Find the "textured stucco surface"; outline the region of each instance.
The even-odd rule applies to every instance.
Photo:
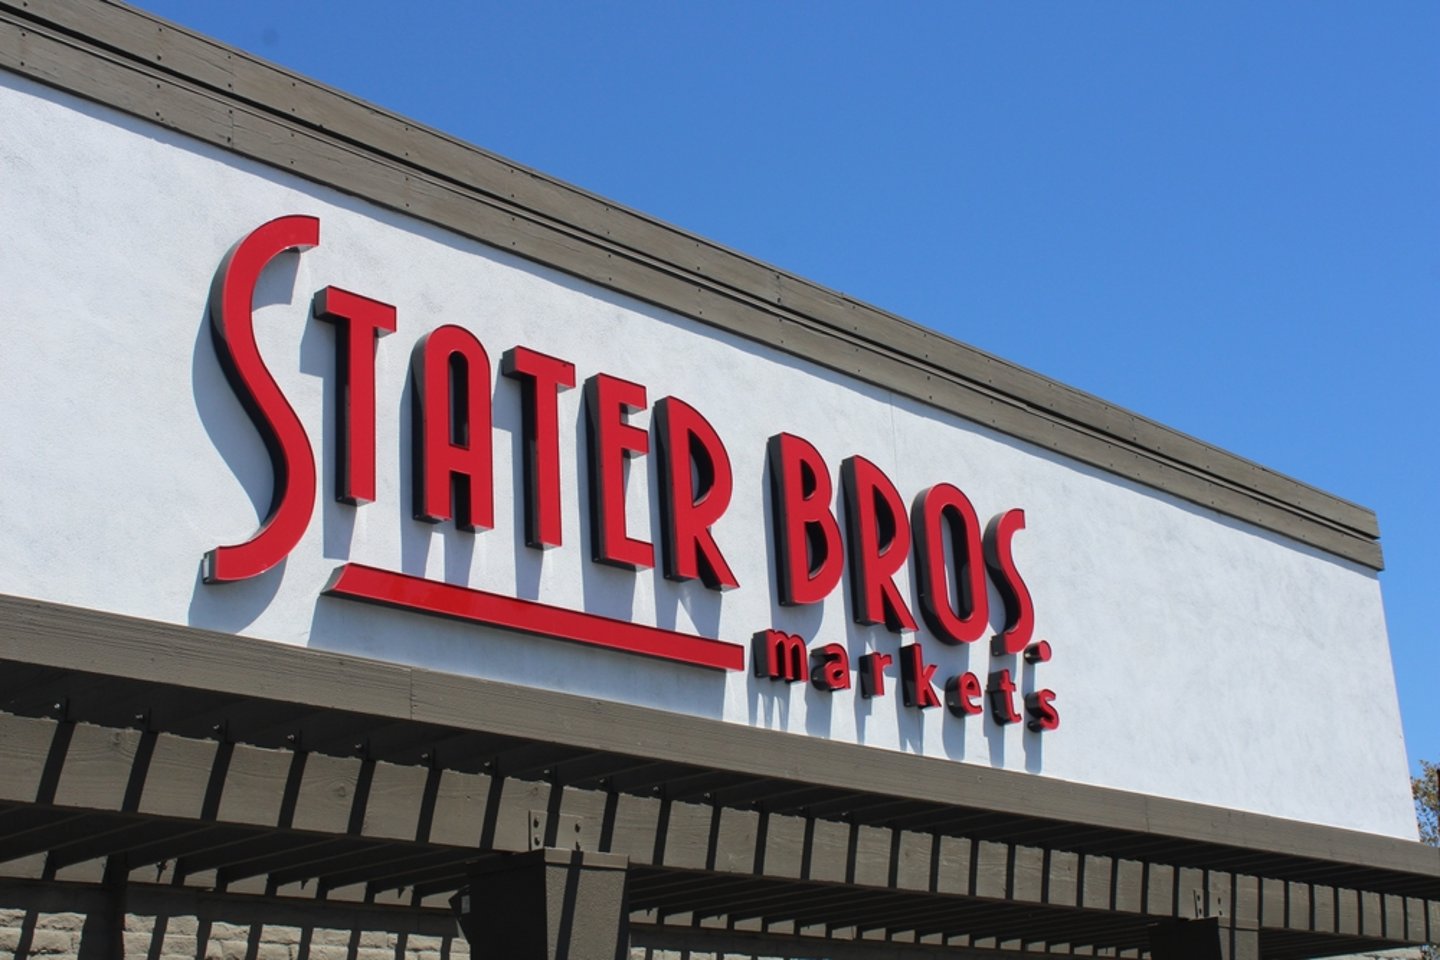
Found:
[[[0,592],[34,597],[932,756],[1410,838],[1416,835],[1377,577],[1365,569],[807,364],[6,74],[0,82],[0,221],[6,227],[0,263],[0,444],[9,465],[0,505]],[[851,652],[897,652],[899,636],[852,624],[845,584],[817,608],[780,608],[773,585],[765,440],[783,430],[809,439],[837,474],[842,459],[856,453],[882,466],[907,501],[933,482],[959,485],[984,519],[1016,506],[1027,512],[1014,549],[1055,660],[1021,670],[1022,689],[1053,688],[1063,725],[1048,735],[903,706],[892,667],[889,696],[873,700],[687,667],[344,603],[318,594],[336,565],[349,560],[739,642],[772,625]],[[715,533],[742,586],[726,595],[589,561],[580,388],[560,395],[565,545],[541,554],[519,538],[519,389],[497,373],[501,353],[518,344],[573,361],[580,381],[601,371],[646,385],[651,403],[672,394],[701,410],[725,441],[735,472],[735,497]],[[198,577],[204,551],[249,537],[271,496],[268,456],[217,365],[205,313],[211,278],[229,247],[265,220],[298,212],[321,218],[321,246],[274,262],[257,290],[257,329],[263,356],[303,420],[321,465],[319,500],[308,534],[281,568],[241,585],[205,586]],[[409,362],[415,340],[444,322],[470,327],[489,350],[494,375],[496,528],[479,536],[411,519]],[[378,499],[360,510],[333,502],[335,331],[307,317],[311,295],[331,283],[397,306],[400,328],[378,347]],[[991,669],[988,644],[948,648],[923,629],[916,636],[939,675]],[[628,476],[631,532],[647,538],[656,516],[653,457],[636,461]],[[905,569],[901,590],[914,608],[913,568]]]

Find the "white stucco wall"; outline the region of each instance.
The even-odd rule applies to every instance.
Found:
[[[1416,834],[1378,584],[1370,571],[789,357],[6,74],[0,76],[0,447],[0,591],[842,740],[1409,838]],[[819,609],[780,608],[773,587],[764,458],[766,438],[785,430],[815,443],[834,471],[852,453],[879,463],[907,499],[940,480],[960,486],[984,519],[1016,506],[1028,515],[1014,548],[1055,660],[1023,671],[1022,685],[1054,688],[1063,726],[1046,734],[902,706],[895,669],[883,700],[714,672],[319,597],[330,572],[348,560],[739,642],[771,625],[861,652],[897,652],[897,636],[850,623],[844,584]],[[496,529],[477,536],[410,519],[408,362],[415,339],[443,322],[472,328],[498,365],[502,351],[519,344],[574,361],[579,380],[601,371],[645,384],[651,402],[672,394],[698,408],[717,428],[734,463],[735,497],[715,533],[742,586],[726,595],[589,562],[579,461],[581,389],[560,395],[566,544],[543,554],[522,545],[518,488],[519,389],[495,376]],[[321,246],[272,263],[256,297],[261,352],[304,422],[321,462],[319,504],[307,535],[282,567],[245,584],[203,585],[198,574],[205,550],[249,538],[270,495],[268,456],[216,363],[205,309],[211,279],[228,248],[265,220],[300,212],[321,218]],[[378,345],[378,498],[359,510],[332,501],[334,329],[307,318],[312,293],[331,283],[396,305],[400,329]],[[940,676],[989,668],[989,646],[944,647],[923,627],[918,636]],[[653,522],[653,457],[630,471],[631,531],[644,536]],[[902,588],[918,618],[912,570]]]

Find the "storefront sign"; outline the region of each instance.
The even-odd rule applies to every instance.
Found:
[[[1059,727],[1054,691],[1042,688],[1017,697],[1017,654],[1033,665],[1050,660],[1050,643],[1036,639],[1034,602],[1013,556],[1012,539],[1026,527],[1023,509],[1006,509],[982,529],[975,508],[960,487],[941,481],[915,494],[911,506],[880,466],[858,454],[845,458],[836,471],[803,437],[781,432],[769,437],[766,457],[771,499],[773,574],[780,605],[820,604],[848,578],[853,621],[897,634],[919,634],[920,626],[896,578],[911,562],[918,586],[915,607],[940,646],[973,644],[990,626],[989,585],[1004,606],[986,683],[969,670],[946,677],[919,639],[851,660],[847,647],[834,642],[809,651],[806,638],[759,624],[751,643],[754,676],[788,682],[807,680],[823,692],[859,688],[862,698],[885,697],[897,685],[907,707],[945,707],[958,719],[989,713],[996,724],[1027,723],[1036,732]],[[504,351],[498,370],[520,395],[525,544],[538,551],[564,545],[557,396],[583,377],[591,561],[636,572],[660,565],[667,580],[699,582],[714,592],[741,588],[716,529],[736,492],[727,445],[705,414],[673,395],[651,402],[644,385],[518,345]],[[209,307],[215,349],[230,383],[266,444],[273,475],[273,500],[257,533],[242,543],[215,547],[203,559],[203,579],[212,584],[250,579],[278,566],[301,541],[315,513],[318,489],[315,448],[296,412],[259,353],[251,311],[260,274],[279,254],[318,246],[321,222],[314,216],[285,216],[258,227],[233,247],[216,274]],[[466,327],[447,323],[418,338],[411,351],[413,517],[477,534],[494,526],[496,491],[492,444],[492,363],[486,345]],[[737,642],[674,631],[349,561],[336,569],[324,594],[715,669],[743,670],[745,647]],[[313,298],[312,316],[336,329],[334,424],[337,500],[358,510],[376,497],[376,418],[400,413],[376,410],[376,354],[401,327],[395,306],[358,293],[326,285]],[[633,461],[650,455],[658,458],[659,543],[634,536],[627,519],[626,475]],[[652,432],[628,421],[649,407]],[[845,536],[832,504],[837,485],[845,521]]]

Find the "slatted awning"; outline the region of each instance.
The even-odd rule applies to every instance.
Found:
[[[1044,780],[1036,777],[798,737],[9,597],[0,601],[0,726],[12,764],[0,807],[0,868],[49,879],[124,875],[132,883],[190,884],[238,894],[353,899],[437,908],[484,862],[526,849],[571,846],[629,856],[628,900],[638,919],[689,929],[857,937],[1068,953],[1098,950],[1139,956],[1156,920],[1220,914],[1258,925],[1264,956],[1300,957],[1426,941],[1440,931],[1440,854],[1418,844]]]

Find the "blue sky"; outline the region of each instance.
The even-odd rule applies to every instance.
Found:
[[[1440,432],[1436,426],[1440,291],[1440,5],[1428,2],[1118,3],[556,3],[210,3],[140,0],[154,12],[471,142],[995,353],[1378,511],[1388,567],[1382,581],[1410,759],[1440,759],[1440,655],[1433,640],[1440,613]],[[1384,664],[1361,665],[1339,698],[1365,697],[1383,678]]]

